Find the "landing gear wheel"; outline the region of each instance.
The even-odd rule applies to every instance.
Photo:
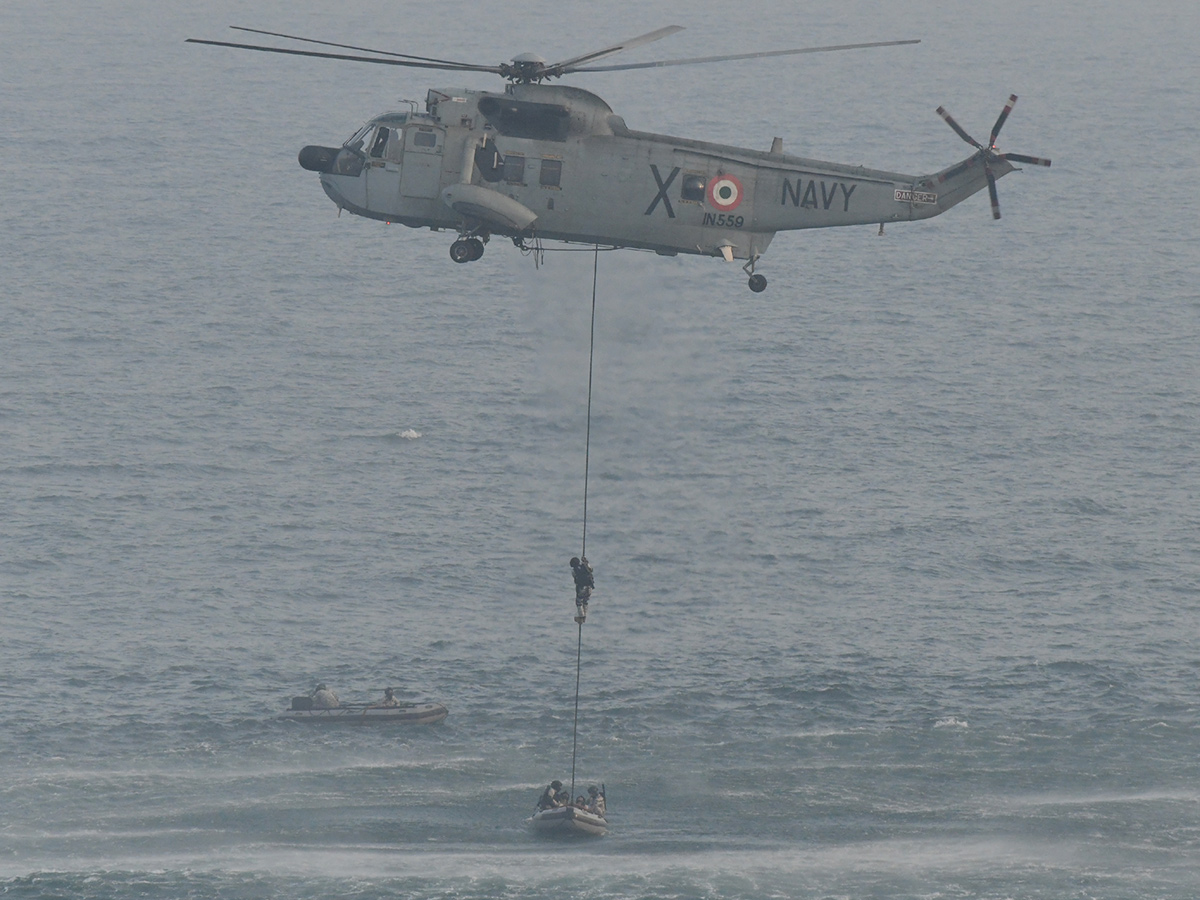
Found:
[[[450,256],[453,261],[461,264],[479,258],[474,255],[474,250],[470,241],[459,239],[452,243],[449,249]]]
[[[481,258],[484,253],[485,246],[482,240],[478,238],[472,238],[465,241],[470,247],[470,255],[469,259],[473,261]]]
[[[748,285],[751,291],[757,293],[764,291],[767,285],[767,279],[762,274],[754,274],[749,277]]]

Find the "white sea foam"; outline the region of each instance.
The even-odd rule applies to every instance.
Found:
[[[955,716],[947,716],[938,719],[934,724],[934,728],[958,728],[965,729],[969,728],[969,723],[965,719]]]

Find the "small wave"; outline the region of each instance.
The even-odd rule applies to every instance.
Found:
[[[1079,497],[1062,501],[1059,505],[1060,511],[1067,514],[1090,516],[1103,516],[1112,515],[1112,510],[1098,501],[1085,497]]]
[[[410,428],[397,433],[397,437],[408,440],[414,440],[422,437],[421,433],[411,428]]]
[[[831,727],[816,727],[792,732],[789,736],[795,739],[821,739],[825,738],[846,736],[861,733],[861,729],[847,728],[839,728]]]
[[[958,728],[967,729],[969,726],[967,720],[954,716],[948,716],[937,720],[934,725],[935,728]]]

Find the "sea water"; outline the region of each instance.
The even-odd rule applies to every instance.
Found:
[[[1200,18],[1194,3],[1032,5],[709,3],[350,4],[213,2],[186,9],[132,0],[96,6],[17,0],[1,9],[0,534],[0,892],[12,897],[325,898],[1195,897],[1200,890],[1198,389]],[[749,146],[902,171],[933,172],[971,152],[933,113],[940,103],[982,140],[1011,92],[1021,96],[999,145],[1055,161],[1000,181],[1001,222],[981,194],[929,223],[780,234],[760,265],[770,287],[752,295],[739,268],[708,258],[549,251],[540,267],[497,238],[479,263],[453,265],[447,236],[338,215],[294,155],[304,143],[338,144],[370,117],[436,87],[498,88],[494,76],[387,68],[184,45],[185,37],[241,40],[226,24],[492,65],[528,49],[557,60],[671,23],[688,31],[610,62],[914,37],[914,47],[569,78],[604,97],[631,127]],[[575,790],[606,784],[611,833],[583,844],[539,841],[523,826],[544,784],[571,776],[577,641],[568,558],[583,550],[584,469],[588,471],[586,548],[598,581],[583,638]],[[361,702],[392,685],[403,699],[443,701],[451,715],[435,727],[314,730],[278,719],[291,698],[321,682]],[[586,453],[593,265],[597,267],[590,448]]]

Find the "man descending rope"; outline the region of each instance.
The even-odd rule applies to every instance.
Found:
[[[594,584],[593,568],[589,564],[587,558],[572,557],[570,563],[575,584],[577,612],[576,621],[581,622],[586,617],[588,601]]]

